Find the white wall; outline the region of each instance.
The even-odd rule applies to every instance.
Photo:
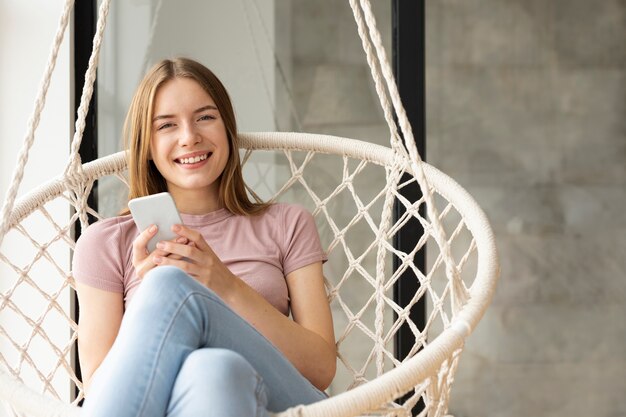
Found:
[[[3,203],[23,140],[44,69],[63,3],[61,0],[0,0],[0,193]],[[52,79],[48,95],[47,106],[44,110],[19,195],[61,173],[67,158],[72,122],[70,43],[66,32],[66,38],[61,48],[55,73]],[[0,250],[22,268],[27,264],[22,255],[33,250],[24,246],[24,241],[13,234],[6,238]],[[42,300],[22,286],[11,299],[33,317],[41,316]],[[20,340],[25,334],[23,325],[7,308],[0,312],[0,326]],[[44,282],[42,278],[53,272],[53,267],[46,262],[39,262],[33,270],[33,278],[42,279],[42,286],[60,287],[60,283]],[[58,333],[60,338],[67,338],[70,330],[52,316],[43,323],[47,330]],[[0,262],[0,290],[4,293],[16,278],[6,265]],[[50,210],[53,217],[60,221],[66,220],[69,213],[68,204],[55,204]],[[67,270],[69,266],[69,250],[61,250],[55,253],[59,266]],[[9,351],[7,340],[0,334],[0,351],[10,360],[16,356]],[[44,225],[37,225],[32,232],[35,239],[44,241],[49,237],[39,234],[44,231]],[[60,394],[69,396],[69,387],[66,381],[55,385]],[[43,344],[41,338],[35,337],[31,344],[35,353]],[[69,310],[69,294],[65,291],[59,302]],[[36,377],[31,376],[25,380],[36,382]],[[31,223],[36,224],[38,220],[33,219]]]
[[[114,2],[110,12],[108,26],[105,34],[98,76],[98,143],[100,157],[122,149],[121,137],[124,119],[133,93],[147,68],[161,59],[182,56],[193,58],[212,69],[225,85],[232,99],[240,131],[276,131],[275,111],[276,77],[274,52],[275,44],[275,0],[235,1],[202,1],[198,0],[162,1],[160,10],[157,0],[148,0],[140,2]],[[126,201],[126,193],[117,179],[105,179],[99,182],[99,206],[101,214],[108,216],[117,213]],[[274,163],[273,155],[263,155],[259,153],[243,175],[253,187],[258,181],[258,171],[264,172],[264,181],[274,185],[276,173],[272,167]]]
[[[227,1],[215,0],[211,1],[186,0],[178,2],[163,2],[151,49],[148,53],[152,61],[167,57],[182,55],[194,58],[206,65],[221,79],[230,94],[240,131],[276,131],[275,112],[275,67],[274,63],[275,35],[275,0],[256,0],[252,2],[243,0]],[[274,154],[257,152],[243,169],[244,179],[263,198],[270,198],[272,194],[264,191],[270,188],[275,188],[278,175]]]

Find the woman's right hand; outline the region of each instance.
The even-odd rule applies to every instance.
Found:
[[[142,280],[146,273],[158,265],[154,260],[154,256],[165,257],[169,257],[173,259],[180,259],[181,257],[160,249],[156,249],[151,253],[148,252],[147,245],[151,238],[155,236],[158,230],[157,225],[152,225],[138,235],[133,242],[132,247],[133,252],[132,263],[139,278]],[[188,240],[185,238],[180,237],[174,240],[176,243],[187,244]]]

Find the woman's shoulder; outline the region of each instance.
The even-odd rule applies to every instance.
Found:
[[[311,215],[311,213],[306,207],[299,203],[277,202],[269,205],[268,211],[277,214],[289,214],[293,215],[301,213],[307,214]]]
[[[133,232],[136,227],[131,215],[123,215],[103,219],[91,224],[84,230],[82,232],[78,242],[84,241],[101,242],[107,241],[115,237],[120,238],[118,237],[126,236]]]
[[[85,229],[76,243],[72,264],[72,273],[77,282],[85,284],[108,291],[123,292],[129,256],[131,248],[132,237],[136,232],[136,227],[131,215],[106,218],[92,224]]]
[[[264,223],[271,223],[276,222],[281,224],[297,222],[303,218],[311,218],[313,217],[310,211],[302,205],[297,203],[276,202],[269,205],[267,209],[259,216],[252,216],[251,219],[257,218]]]

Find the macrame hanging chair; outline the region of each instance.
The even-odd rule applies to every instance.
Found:
[[[420,160],[368,0],[349,0],[390,132],[390,148],[351,139],[304,133],[241,133],[241,150],[245,151],[244,164],[258,152],[274,152],[291,173],[289,179],[272,190],[274,201],[287,200],[295,188],[306,195],[323,237],[323,243],[330,258],[339,259],[343,270],[328,277],[326,283],[335,317],[339,366],[351,381],[346,390],[318,403],[288,409],[277,416],[316,416],[341,417],[367,415],[410,416],[415,405],[421,403],[420,416],[446,416],[451,386],[465,340],[480,320],[492,297],[500,271],[491,227],[482,210],[466,191],[445,174]],[[78,221],[86,229],[90,215],[101,218],[86,202],[95,181],[110,177],[125,181],[126,158],[123,151],[82,165],[78,153],[98,63],[98,56],[110,0],[102,1],[68,163],[63,173],[15,201],[58,52],[74,2],[66,1],[12,182],[2,210],[0,244],[8,235],[31,246],[31,258],[9,258],[5,247],[0,248],[2,294],[0,301],[0,398],[12,416],[73,416],[81,413],[77,403],[83,398],[82,385],[72,366],[78,326],[59,300],[75,284],[68,267],[54,258],[60,252],[74,249],[73,228]],[[402,252],[391,245],[394,234],[411,219],[417,219],[425,231],[412,251]],[[411,271],[420,282],[409,306],[399,306],[389,293],[403,272]],[[393,336],[406,323],[415,337],[414,347],[402,362],[393,356]],[[338,174],[323,180],[334,181],[328,194],[317,189],[315,160],[336,164]],[[427,300],[428,310],[426,325],[418,327],[408,316],[411,308],[420,300]],[[353,360],[354,352],[345,348],[351,338],[370,341],[361,362]],[[364,305],[355,305],[347,295],[358,283],[370,289]],[[399,190],[417,182],[423,195],[417,202],[406,201]],[[74,208],[69,219],[59,220],[49,210],[53,204],[67,204]],[[414,265],[415,254],[427,246],[430,263],[424,272]],[[51,333],[46,323],[53,318],[66,324],[61,336]],[[387,180],[385,186],[373,192],[367,186],[376,175]],[[77,389],[74,401],[63,400],[58,387]],[[391,217],[395,199],[405,212],[395,223]],[[51,266],[57,275],[36,273],[41,262]],[[349,247],[349,237],[357,232],[363,248]],[[391,255],[398,259],[395,273],[389,267]],[[25,303],[18,294],[27,291],[33,293]],[[19,327],[4,324],[9,320],[20,323]],[[401,143],[398,128],[406,141],[406,147]],[[372,237],[363,245],[363,235]],[[423,205],[427,215],[419,214]]]

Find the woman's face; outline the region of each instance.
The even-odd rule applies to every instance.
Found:
[[[150,145],[150,154],[157,168],[166,181],[169,192],[176,195],[185,190],[206,191],[214,198],[218,197],[219,178],[225,168],[229,155],[229,144],[225,126],[218,110],[212,98],[195,80],[181,77],[166,81],[156,92],[152,125],[152,139]]]

